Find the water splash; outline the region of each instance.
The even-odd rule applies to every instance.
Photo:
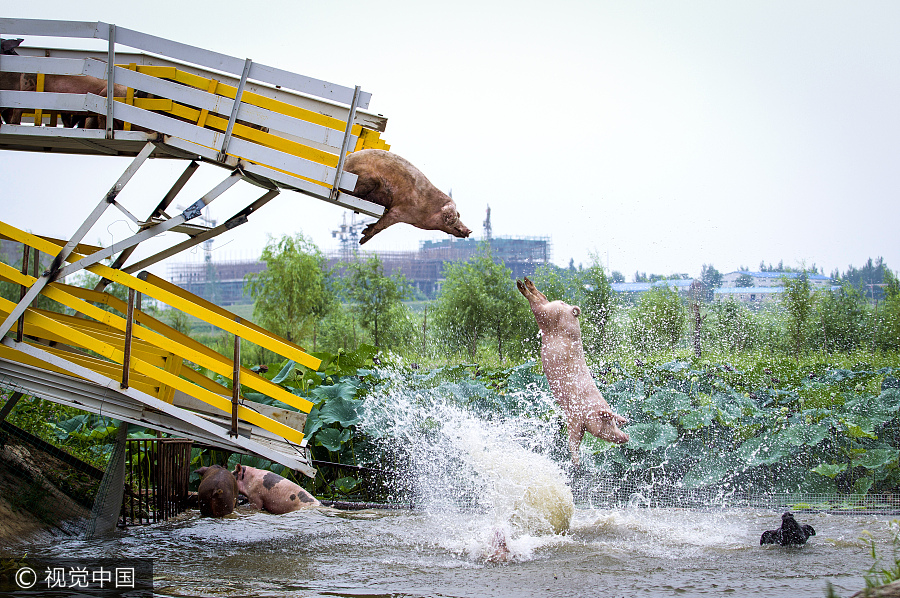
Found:
[[[529,559],[539,546],[556,541],[555,536],[568,530],[575,510],[573,495],[561,466],[550,457],[559,441],[559,421],[531,417],[510,416],[479,410],[477,398],[478,392],[465,382],[445,382],[424,388],[415,388],[405,375],[389,375],[386,382],[367,397],[362,428],[370,437],[377,438],[381,449],[392,453],[395,461],[401,463],[403,474],[393,482],[394,489],[412,497],[416,505],[422,508],[439,534],[432,542],[475,559],[500,561]],[[550,397],[540,391],[526,396],[508,396],[507,401],[544,401],[545,413],[549,410]]]

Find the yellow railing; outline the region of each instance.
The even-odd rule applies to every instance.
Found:
[[[87,317],[79,317],[30,308],[24,313],[24,336],[45,341],[37,346],[43,350],[90,369],[114,381],[123,379],[127,323],[126,318],[96,306],[102,303],[124,314],[128,312],[126,303],[110,294],[54,282],[45,287],[41,294],[55,302]],[[187,360],[228,378],[233,378],[234,362],[142,311],[134,309],[127,385],[171,404],[174,390],[179,390],[214,407],[225,414],[232,414],[232,391],[188,367],[183,367],[183,360]],[[157,277],[145,274],[135,277],[103,265],[92,265],[87,270],[162,302],[240,337],[316,370],[322,362],[308,354],[300,347],[250,323],[240,321],[236,316]],[[239,379],[240,384],[308,413],[313,405],[241,366]],[[294,443],[301,443],[303,433],[251,409],[253,403],[242,397],[237,412],[239,418]],[[63,243],[33,235],[0,221],[0,237],[20,242],[53,257],[61,251]],[[0,261],[0,280],[29,288],[37,279]],[[58,368],[0,344],[0,357],[60,372]],[[0,321],[6,318],[16,305],[11,301],[0,299]],[[74,252],[69,258],[70,263],[82,257]]]
[[[231,133],[236,137],[278,151],[333,168],[337,167],[340,151],[336,149],[333,153],[312,147],[261,128],[236,122]],[[164,114],[219,132],[225,132],[228,126],[228,118],[165,98],[137,98],[133,88],[127,88],[126,96],[113,99],[146,110]],[[232,100],[236,97],[237,88],[213,79],[190,73],[173,67],[163,66],[139,65],[133,64],[116,66],[143,74],[185,85]],[[318,113],[255,93],[244,91],[240,102],[344,133],[346,123],[336,118]],[[350,152],[366,149],[390,150],[390,145],[380,138],[379,132],[355,124],[351,129],[351,134],[357,137],[356,145],[350,148]],[[25,117],[33,117],[35,124],[40,124],[47,117],[49,126],[56,126],[58,113],[46,110],[24,112]],[[44,74],[38,74],[36,92],[44,91]],[[303,176],[298,177],[327,188],[327,183]],[[124,128],[129,131],[132,127],[131,123],[125,123]],[[293,176],[298,174],[274,168]]]

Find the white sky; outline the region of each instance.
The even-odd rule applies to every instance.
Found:
[[[881,255],[893,270],[900,268],[900,201],[900,3],[811,1],[683,2],[664,1],[450,2],[171,2],[137,3],[101,0],[5,3],[2,16],[102,21],[349,86],[358,85],[374,95],[370,109],[389,118],[384,138],[443,190],[452,189],[464,222],[481,237],[486,205],[491,204],[494,235],[552,237],[555,264],[588,263],[592,252],[631,280],[635,271],[697,274],[706,262],[727,273],[742,265],[756,269],[760,261],[843,269]],[[128,164],[129,159],[0,153],[0,219],[42,234],[69,237]],[[242,227],[215,240],[214,259],[256,258],[268,237],[301,231],[326,250],[336,246],[329,232],[339,225],[344,211],[302,195],[284,193]],[[120,198],[136,215],[145,216],[178,175],[184,164],[154,160],[139,173]],[[444,236],[397,224],[376,236],[365,249],[415,249],[420,241]],[[212,204],[211,215],[222,221],[242,202],[262,192],[243,183]],[[226,171],[206,165],[178,201],[187,206],[223,178]],[[89,233],[84,241],[107,244],[130,234],[122,217],[113,215]]]

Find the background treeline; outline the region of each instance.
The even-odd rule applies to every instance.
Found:
[[[519,363],[538,357],[540,342],[537,326],[526,301],[519,295],[509,269],[494,261],[486,244],[470,261],[447,264],[442,288],[434,302],[415,301],[412,286],[401,276],[387,276],[378,257],[328,270],[323,252],[302,235],[271,240],[261,256],[268,269],[248,277],[248,287],[254,298],[253,318],[257,323],[314,351],[352,351],[365,343],[425,366],[467,362],[498,366]],[[656,287],[640,294],[614,293],[610,284],[622,274],[608,274],[595,256],[587,266],[539,266],[533,281],[551,300],[560,299],[582,307],[581,326],[587,355],[595,360],[652,354],[663,351],[695,351],[695,336],[702,351],[722,356],[741,351],[799,356],[811,352],[897,351],[900,347],[900,290],[897,278],[880,258],[831,276],[838,290],[815,288],[807,277],[817,267],[797,268],[760,264],[761,271],[801,273],[799,277],[783,279],[784,290],[777,301],[749,307],[733,300],[711,302],[713,289],[722,285],[722,275],[712,265],[704,265],[700,278],[704,283],[703,293],[679,293],[672,287]],[[248,358],[263,364],[274,360],[275,356],[251,353]],[[636,273],[636,278],[649,281],[672,278]],[[172,322],[177,326],[189,327],[189,322]],[[229,351],[223,335],[221,350]]]

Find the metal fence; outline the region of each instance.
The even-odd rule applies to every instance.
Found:
[[[124,525],[145,525],[162,521],[181,513],[187,509],[192,441],[179,439],[161,439],[131,439],[127,440],[125,483],[125,490],[122,507],[121,520]]]

